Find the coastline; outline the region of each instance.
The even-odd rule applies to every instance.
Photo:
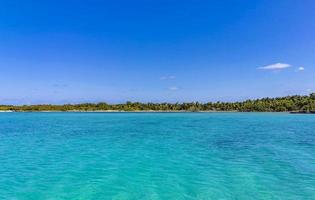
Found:
[[[137,110],[133,111],[117,110],[68,110],[64,111],[60,110],[52,110],[48,111],[43,110],[39,111],[25,111],[7,110],[1,110],[0,112],[6,113],[15,112],[19,113],[19,112],[23,113],[24,112],[41,112],[45,113],[56,112],[63,112],[68,113],[66,112],[81,113],[227,113],[240,112],[238,111],[194,111],[176,110]]]
[[[48,111],[43,110],[39,111],[25,111],[5,110],[0,110],[0,113],[279,113],[298,114],[315,114],[315,113],[301,112],[289,112],[291,111],[276,112],[250,111],[201,111],[194,111],[176,110],[137,110],[133,111],[117,110],[69,110],[65,111],[59,110],[52,110]]]
[[[310,95],[298,96],[300,95],[282,97],[272,98],[250,99],[242,101],[232,102],[212,102],[204,103],[196,102],[166,103],[168,102],[160,103],[151,103],[131,102],[127,101],[126,103],[114,104],[107,104],[106,102],[92,103],[66,104],[55,105],[51,104],[18,105],[0,105],[0,111],[3,112],[98,112],[107,113],[125,112],[144,113],[151,112],[166,113],[203,112],[207,113],[230,112],[265,112],[301,114],[315,114],[315,93],[311,93]]]

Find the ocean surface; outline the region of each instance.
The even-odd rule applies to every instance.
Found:
[[[104,200],[108,199],[121,200],[158,200],[194,200],[227,199],[239,200],[256,199],[269,199],[302,200],[315,199],[315,115],[276,113],[0,113],[0,200]]]

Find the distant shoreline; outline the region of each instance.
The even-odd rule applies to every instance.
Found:
[[[103,113],[112,112],[151,112],[168,113],[172,112],[176,113],[193,112],[206,112],[210,113],[225,112],[289,112],[293,114],[315,114],[315,93],[310,93],[312,94],[302,96],[298,95],[273,98],[264,98],[251,100],[251,99],[238,102],[210,102],[204,103],[198,102],[166,103],[168,102],[158,103],[151,103],[133,102],[127,101],[126,103],[114,104],[109,104],[105,102],[93,103],[68,104],[58,105],[48,104],[26,105],[0,105],[0,111],[4,112],[8,112],[12,111],[17,112],[105,112]]]
[[[59,110],[49,111],[42,111],[44,110],[38,111],[24,111],[4,110],[0,110],[0,113],[282,113],[301,114],[315,114],[315,113],[295,112],[281,111],[283,112],[273,112],[253,111],[183,111],[185,110],[181,111],[172,110],[168,111],[162,110],[158,111],[154,110],[131,111],[117,110],[97,110],[85,111],[75,110],[63,111]]]
[[[43,110],[39,111],[24,111],[6,110],[1,110],[0,112],[6,113],[7,112],[22,112],[20,113],[27,112],[41,112],[46,113],[55,112],[59,112],[72,113],[70,112],[77,113],[227,113],[238,112],[242,113],[239,111],[190,111],[180,110],[182,111],[170,110],[147,110],[130,111],[120,110],[69,110],[65,111],[59,110],[52,110],[48,111]]]

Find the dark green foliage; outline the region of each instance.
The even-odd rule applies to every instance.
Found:
[[[241,102],[217,102],[201,103],[197,102],[185,103],[149,103],[131,102],[129,101],[124,104],[113,104],[111,105],[103,102],[95,104],[91,103],[74,104],[56,105],[25,105],[21,106],[5,105],[0,105],[0,110],[25,111],[104,111],[108,110],[119,111],[188,111],[192,112],[205,111],[229,111],[252,112],[277,112],[300,111],[310,112],[311,111],[315,111],[315,93],[313,93],[308,96],[299,96],[299,95],[276,98],[265,98],[253,100],[248,100]]]

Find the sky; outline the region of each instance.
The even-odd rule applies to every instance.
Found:
[[[74,1],[0,0],[0,104],[30,104],[49,103],[54,104],[92,102],[122,103],[128,101],[152,102],[229,101],[238,101],[250,98],[272,97],[298,94],[305,95],[315,91],[315,1],[311,0],[240,0],[191,1],[181,0],[132,0]]]

